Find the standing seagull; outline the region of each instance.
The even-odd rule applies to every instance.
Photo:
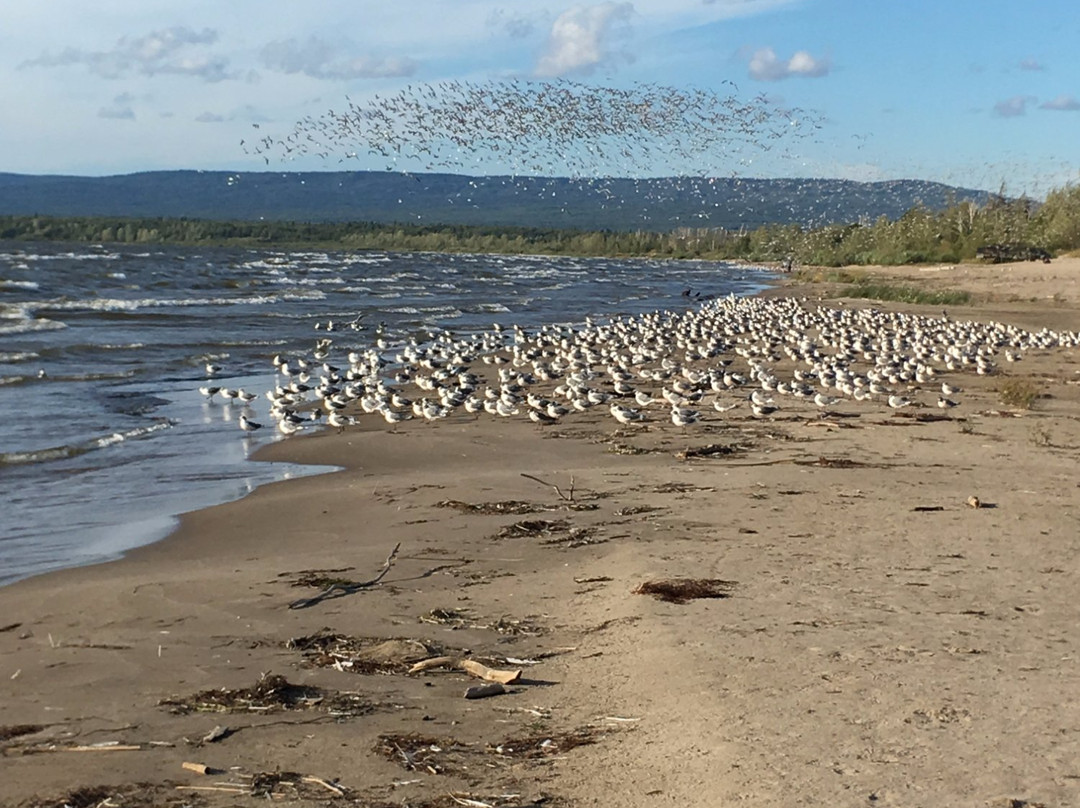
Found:
[[[262,428],[262,424],[253,421],[247,418],[246,414],[241,414],[239,417],[239,425],[242,430],[249,435]]]

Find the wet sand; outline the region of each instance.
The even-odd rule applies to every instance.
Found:
[[[269,485],[242,500],[185,516],[177,534],[113,563],[50,574],[0,589],[0,805],[218,805],[295,804],[378,805],[948,805],[1080,805],[1079,574],[1080,355],[1076,349],[1031,350],[995,375],[955,374],[964,389],[954,410],[843,403],[824,419],[811,402],[784,400],[775,416],[755,419],[745,406],[681,430],[660,415],[643,428],[619,427],[602,407],[541,429],[525,420],[457,415],[437,423],[405,422],[393,431],[372,416],[340,435],[331,430],[273,445],[265,458],[343,466],[345,471]],[[973,291],[973,303],[949,316],[1080,331],[1080,259],[1059,259],[1050,264],[876,270],[883,275]],[[480,681],[456,667],[405,673],[416,659],[446,655],[523,673],[502,695],[473,700],[462,695]],[[724,581],[719,597],[672,604],[634,591],[646,581],[681,577]],[[1027,381],[1041,394],[1029,411],[1003,405],[1000,388],[1012,378]],[[783,294],[829,299],[830,287],[783,288]],[[289,608],[323,590],[304,583],[345,585],[303,608]],[[378,584],[348,587],[376,577],[396,545],[401,547]],[[708,457],[682,459],[680,451],[726,446]],[[184,762],[209,765],[209,775],[183,768]],[[202,741],[218,725],[225,737]]]

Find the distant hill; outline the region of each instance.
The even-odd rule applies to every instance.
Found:
[[[826,179],[683,178],[578,180],[565,178],[495,177],[384,172],[267,172],[161,171],[102,177],[0,174],[0,215],[163,217],[224,220],[361,221],[392,223],[550,227],[595,230],[670,230],[680,227],[754,228],[767,223],[797,223],[809,226],[898,216],[919,204],[936,210],[963,198],[985,203],[987,192],[910,179],[868,183]]]

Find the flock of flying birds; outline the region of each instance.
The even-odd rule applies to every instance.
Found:
[[[605,411],[620,425],[669,422],[678,427],[732,417],[726,413],[744,407],[744,417],[767,418],[783,411],[828,413],[839,407],[901,408],[931,406],[948,409],[958,405],[956,375],[998,373],[999,362],[1018,362],[1026,351],[1080,346],[1080,333],[1026,330],[996,323],[986,324],[868,309],[811,307],[793,298],[738,298],[731,296],[683,312],[664,311],[576,327],[552,324],[531,332],[517,326],[458,337],[447,331],[392,347],[381,338],[365,349],[351,351],[335,366],[333,339],[321,337],[310,355],[273,358],[279,381],[266,395],[276,430],[288,436],[322,420],[340,431],[375,417],[393,426],[410,419],[434,421],[461,414],[528,419],[543,427],[587,411]],[[250,403],[254,394],[207,386],[202,394]],[[242,413],[239,426],[248,434],[263,427]]]
[[[781,107],[764,96],[742,99],[732,83],[726,96],[711,89],[687,89],[655,84],[637,84],[624,88],[591,85],[567,80],[533,81],[511,79],[495,81],[449,81],[408,86],[394,94],[358,104],[346,96],[343,108],[300,119],[286,135],[264,134],[260,124],[257,139],[240,141],[244,153],[286,161],[315,157],[326,163],[362,158],[421,180],[422,172],[491,173],[492,168],[509,173],[513,182],[532,176],[566,177],[603,187],[605,179],[669,176],[675,180],[725,175],[764,152],[783,148],[821,127],[818,117],[806,111]],[[692,184],[670,191],[685,194]]]

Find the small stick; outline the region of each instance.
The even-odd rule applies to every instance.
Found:
[[[313,776],[306,776],[301,779],[305,782],[314,783],[323,787],[340,796],[344,796],[345,794],[344,790],[320,778]]]
[[[575,482],[572,474],[570,478],[570,485],[568,493],[564,494],[558,485],[544,481],[530,474],[521,473],[521,476],[539,483],[546,486],[553,488],[560,499],[567,502],[574,502],[574,488]]]
[[[249,789],[240,787],[212,786],[198,786],[178,785],[174,787],[177,790],[202,791],[223,792],[237,794],[245,794],[249,793]]]
[[[87,746],[60,747],[55,751],[84,752],[102,752],[125,751],[139,751],[143,748],[139,745],[117,745]]]
[[[314,605],[329,597],[334,591],[339,591],[343,594],[350,594],[356,591],[374,586],[380,582],[390,570],[397,555],[401,544],[399,541],[387,557],[379,573],[373,578],[367,581],[347,584],[333,583],[317,595],[309,598],[302,598],[290,603],[288,609],[301,609]]]
[[[470,808],[494,808],[493,804],[467,798],[460,798],[452,793],[446,794],[455,802],[461,805],[470,806]]]

